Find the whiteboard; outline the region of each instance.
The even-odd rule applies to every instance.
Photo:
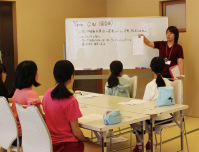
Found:
[[[80,70],[88,68],[93,69],[101,68],[105,69],[109,69],[110,63],[114,60],[120,60],[123,64],[123,69],[135,69],[135,67],[149,67],[151,59],[156,56],[159,56],[159,51],[144,45],[144,50],[142,55],[133,55],[133,45],[132,38],[139,34],[143,34],[151,41],[159,41],[166,40],[166,30],[168,27],[168,17],[133,17],[131,18],[77,18],[65,19],[66,45],[66,59],[71,61],[73,63],[76,70]]]

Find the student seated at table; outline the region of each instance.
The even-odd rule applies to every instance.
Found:
[[[19,144],[21,147],[22,137],[22,131],[19,119],[16,108],[16,104],[15,103],[16,101],[21,104],[24,105],[32,105],[36,106],[39,110],[41,114],[43,114],[40,106],[41,102],[38,95],[32,88],[34,86],[36,87],[40,85],[37,81],[38,81],[38,74],[37,65],[32,61],[22,61],[17,67],[14,76],[14,84],[16,88],[16,90],[12,98],[13,103],[11,108],[16,118],[18,126]],[[12,145],[17,146],[17,140],[15,140]],[[5,152],[8,151],[2,148],[1,148],[0,152]]]
[[[51,135],[53,146],[53,151],[58,152],[62,151],[64,152],[68,151],[77,152],[100,152],[102,149],[100,145],[92,143],[89,138],[84,136],[79,126],[78,118],[82,117],[81,111],[80,111],[78,102],[71,92],[70,92],[68,88],[74,81],[74,66],[70,61],[66,60],[61,60],[55,64],[53,73],[56,82],[56,86],[47,91],[44,96],[42,101],[43,109],[45,113],[45,117],[46,123]]]
[[[122,77],[123,69],[123,64],[119,61],[116,60],[114,61],[110,64],[110,68],[111,74],[108,79],[108,81],[105,86],[105,94],[110,95],[116,96],[129,97],[130,99],[130,81],[127,79]]]
[[[0,64],[0,96],[2,96],[6,98],[8,102],[12,102],[12,97],[13,93],[10,93],[7,89],[4,83],[5,83],[6,77],[7,76],[6,71],[6,67],[2,64]]]
[[[156,101],[158,97],[158,87],[171,86],[171,82],[166,78],[163,78],[162,75],[163,70],[164,72],[165,65],[165,61],[160,57],[154,57],[151,62],[150,66],[152,71],[154,75],[154,79],[150,82],[146,86],[144,95],[143,100],[152,101]],[[169,119],[171,118],[170,114],[164,114],[166,115],[159,116],[155,118],[155,123],[158,123],[164,121],[168,119],[169,120],[165,123],[160,123],[163,124],[170,123],[173,121]],[[142,144],[138,137],[136,137],[137,142],[136,146],[133,150],[133,152],[136,152],[142,150]],[[149,138],[147,144],[146,143],[146,147],[148,150],[151,146],[151,134],[149,134]],[[139,130],[138,133],[141,138],[142,138],[141,132]],[[150,124],[150,120],[146,120],[147,124]]]

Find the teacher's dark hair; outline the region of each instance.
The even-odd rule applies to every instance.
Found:
[[[160,57],[154,57],[151,62],[150,66],[153,72],[157,75],[156,82],[157,86],[160,87],[166,86],[164,81],[161,75],[165,68],[165,64],[164,60]]]
[[[167,28],[166,32],[169,31],[172,33],[174,33],[175,36],[174,41],[176,43],[178,43],[179,36],[179,32],[177,28],[175,26],[171,26]]]
[[[70,80],[72,75],[74,75],[74,67],[72,63],[70,61],[66,60],[61,60],[57,62],[55,63],[57,64],[55,64],[53,72],[55,80],[56,80],[57,85],[53,90],[51,93],[51,97],[54,99],[58,99],[61,100],[59,99],[69,98],[74,94],[72,93],[67,89],[65,85],[66,81]]]
[[[123,69],[123,64],[119,61],[114,61],[110,64],[110,68],[111,74],[108,79],[108,88],[116,87],[119,83],[119,79],[116,77],[119,76]]]
[[[3,72],[6,73],[6,67],[2,64],[0,64],[0,83],[3,84],[2,78],[2,74]]]
[[[22,89],[31,87],[33,85],[36,87],[40,85],[38,82],[37,83],[35,79],[37,72],[37,66],[35,62],[33,61],[29,61],[25,60],[27,61],[22,61],[17,67],[15,71],[14,78],[14,84],[16,88],[21,90]]]

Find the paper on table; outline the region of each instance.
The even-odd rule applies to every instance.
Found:
[[[146,101],[134,99],[135,100],[131,100],[126,102],[126,101],[119,103],[118,104],[130,105],[134,105],[141,104],[149,101]]]
[[[87,98],[92,98],[94,96],[90,95],[84,95],[80,97]]]
[[[87,94],[90,96],[97,97],[105,95],[104,94],[92,93]]]
[[[74,97],[78,98],[93,98],[93,96],[87,95],[79,95]]]
[[[84,115],[84,116],[78,119],[79,123],[92,121],[100,119],[103,119],[103,115],[98,114],[94,113],[92,114]]]
[[[86,105],[82,105],[79,107],[83,108],[87,108],[87,106]]]
[[[133,55],[143,55],[144,53],[144,45],[143,38],[145,37],[141,36],[141,38],[138,38],[138,36],[136,36],[132,38],[133,42]]]
[[[96,97],[103,96],[103,94],[91,93],[87,94],[83,95],[85,94],[76,96],[76,98],[91,98]]]
[[[152,110],[156,108],[156,106],[151,106],[153,107],[148,107],[144,108],[147,109]]]

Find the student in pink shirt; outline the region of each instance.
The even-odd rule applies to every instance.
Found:
[[[15,102],[17,102],[23,105],[35,105],[39,110],[41,114],[42,114],[40,106],[41,102],[38,95],[32,88],[34,86],[36,87],[40,85],[37,81],[38,81],[38,74],[37,65],[32,61],[22,61],[17,67],[14,76],[14,84],[16,88],[16,90],[12,98],[13,103],[11,108],[16,118],[18,126],[19,140],[20,145],[21,147],[22,136],[22,132],[20,123],[16,108],[16,106]],[[7,150],[2,148],[1,147],[0,152],[7,152]],[[17,146],[17,141],[16,139],[13,143],[14,146]]]
[[[56,86],[47,91],[44,96],[42,101],[43,109],[45,113],[45,120],[51,135],[53,146],[53,151],[58,152],[62,151],[65,152],[69,151],[74,152],[101,152],[101,146],[97,144],[92,143],[89,138],[84,136],[80,128],[79,127],[78,118],[82,117],[81,111],[80,111],[78,102],[71,92],[66,88],[74,82],[74,66],[70,61],[66,60],[61,60],[55,64],[53,73],[56,81]]]

